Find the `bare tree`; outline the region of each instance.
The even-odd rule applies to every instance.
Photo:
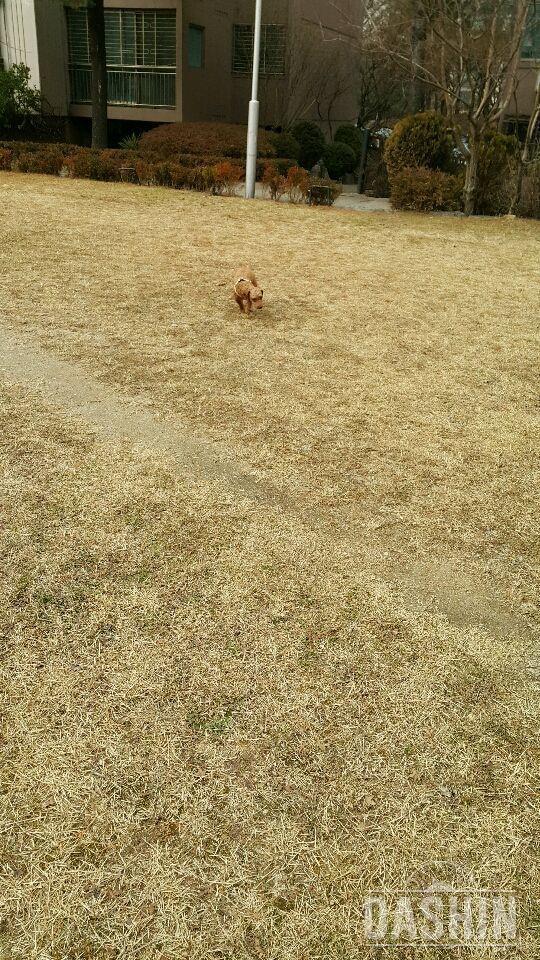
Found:
[[[364,23],[358,26],[358,43],[362,48],[382,51],[400,70],[410,74],[425,87],[432,89],[455,131],[457,145],[463,154],[466,166],[464,194],[464,212],[469,215],[474,211],[480,147],[485,132],[504,116],[516,88],[520,55],[531,0],[367,0]],[[339,1],[334,6],[339,9]]]
[[[327,126],[331,137],[341,101],[355,86],[359,57],[355,48],[322,42],[318,29],[308,30],[305,26],[290,36],[286,53],[287,69],[287,83],[276,90],[276,111],[282,125],[287,128],[299,120],[314,117]],[[314,57],[314,47],[318,49]]]
[[[401,73],[397,71],[388,57],[381,53],[366,52],[359,56],[355,84],[358,106],[357,124],[361,127],[384,126],[387,122],[401,115],[406,108],[408,99],[407,82]]]

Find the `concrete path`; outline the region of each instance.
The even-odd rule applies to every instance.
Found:
[[[364,194],[358,194],[356,186],[346,185],[342,194],[336,201],[334,205],[334,209],[346,209],[361,212],[391,212],[391,207],[389,199],[369,197]],[[256,199],[268,199],[268,191],[263,187],[261,183],[256,183]],[[243,186],[238,193],[239,196],[243,196]],[[282,202],[288,202],[285,197]]]
[[[359,194],[356,187],[345,186],[344,191],[335,203],[335,207],[339,209],[347,209],[362,212],[389,212],[392,210],[389,198],[378,198],[366,196],[365,194]]]
[[[276,501],[279,495],[270,484],[260,482],[247,465],[235,459],[231,462],[230,452],[214,442],[194,437],[192,431],[178,420],[157,419],[144,405],[144,401],[121,396],[113,388],[87,375],[75,364],[56,358],[33,340],[15,333],[3,324],[0,328],[0,375],[8,381],[22,384],[70,416],[79,418],[94,429],[101,438],[114,442],[129,442],[139,454],[160,454],[175,461],[178,469],[187,476],[209,480],[224,480],[235,495],[255,501]]]

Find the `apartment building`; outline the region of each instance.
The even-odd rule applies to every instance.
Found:
[[[250,89],[253,36],[254,0],[105,0],[106,36],[110,120],[157,123],[187,120],[245,121]],[[361,17],[362,0],[345,0],[346,18],[337,12],[329,0],[264,0],[261,63],[261,124],[280,124],[292,111],[323,120],[330,106],[333,120],[356,120],[354,49],[349,41],[355,32],[350,23]],[[63,5],[60,0],[0,0],[0,56],[4,64],[24,62],[30,67],[32,79],[58,116],[90,117],[90,70],[86,13],[83,7]],[[332,90],[324,73],[324,65],[332,55],[339,67]]]

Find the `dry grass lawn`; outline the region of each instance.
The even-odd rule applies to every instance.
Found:
[[[38,343],[129,398],[135,397],[165,423],[181,423],[201,443],[213,442],[227,468],[222,477],[186,476],[170,458],[104,440],[36,384],[3,377],[0,407],[0,630],[2,637],[1,960],[357,960],[386,955],[365,943],[360,900],[372,888],[398,889],[436,878],[476,888],[514,889],[519,899],[520,941],[512,956],[538,957],[539,830],[538,649],[539,229],[535,223],[394,215],[358,215],[107,184],[0,173],[0,328],[17,331],[23,344]],[[268,308],[252,321],[240,316],[229,297],[230,270],[247,258],[257,267]],[[250,470],[269,497],[243,498],[226,478]],[[441,950],[399,950],[399,958],[439,958]],[[489,949],[462,955],[496,957]]]

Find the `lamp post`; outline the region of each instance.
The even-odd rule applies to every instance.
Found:
[[[256,0],[254,36],[253,65],[252,90],[251,100],[249,104],[246,169],[246,199],[253,199],[255,195],[257,152],[257,146],[259,115],[258,89],[261,39],[262,5],[262,0]]]

